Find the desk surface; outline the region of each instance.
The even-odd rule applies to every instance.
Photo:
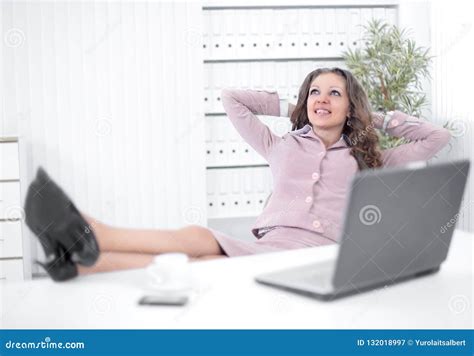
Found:
[[[473,327],[472,305],[473,287],[473,234],[456,231],[448,257],[438,273],[399,284],[330,302],[325,302],[258,284],[253,279],[255,275],[283,268],[326,260],[334,256],[338,250],[336,246],[318,247],[257,255],[205,261],[192,263],[192,272],[198,284],[186,306],[137,306],[138,299],[145,294],[146,272],[141,269],[84,276],[65,283],[56,283],[48,279],[0,284],[2,301],[0,325],[4,328],[104,328],[179,329],[183,328],[200,329],[216,328],[241,329],[289,329],[293,328],[310,329],[358,329],[363,328],[444,329]]]

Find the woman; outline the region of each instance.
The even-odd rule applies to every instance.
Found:
[[[222,90],[222,100],[228,116],[239,133],[269,163],[274,183],[273,194],[263,212],[257,219],[252,231],[258,240],[254,242],[241,241],[214,230],[199,226],[189,226],[176,230],[143,230],[121,229],[105,225],[79,212],[58,186],[40,169],[34,182],[29,187],[26,202],[26,222],[42,243],[47,259],[42,265],[54,280],[66,280],[81,274],[147,266],[152,260],[154,255],[167,252],[182,252],[197,260],[235,256],[316,246],[337,243],[343,208],[351,177],[360,169],[402,165],[411,161],[426,160],[432,157],[449,142],[450,134],[448,130],[397,111],[386,114],[371,114],[366,93],[350,72],[337,68],[323,68],[309,73],[301,86],[297,104],[290,116],[294,130],[281,137],[274,135],[255,115],[288,116],[288,105],[282,105],[276,92],[241,90]],[[386,131],[389,135],[406,138],[412,142],[381,152],[374,127]]]

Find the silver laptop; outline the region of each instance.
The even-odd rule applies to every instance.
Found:
[[[459,214],[461,202],[470,166],[468,159],[432,165],[419,162],[400,168],[390,168],[362,171],[352,179],[350,196],[346,203],[344,224],[340,234],[337,259],[331,261],[301,266],[259,275],[255,279],[260,283],[326,300],[332,299],[388,285],[438,271],[442,262],[446,259],[455,225]]]

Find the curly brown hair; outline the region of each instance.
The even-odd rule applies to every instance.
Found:
[[[351,153],[358,163],[360,169],[382,167],[381,153],[379,146],[379,139],[374,129],[369,101],[366,93],[355,77],[349,71],[335,67],[333,68],[319,68],[309,73],[306,77],[299,90],[298,100],[295,108],[291,116],[292,130],[299,129],[310,123],[307,113],[307,107],[308,95],[311,84],[316,77],[322,74],[329,73],[334,73],[344,78],[349,100],[349,117],[346,121],[342,133],[348,137],[351,148]]]

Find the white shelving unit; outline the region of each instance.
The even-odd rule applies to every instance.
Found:
[[[7,281],[24,280],[23,251],[22,225],[23,211],[21,206],[20,187],[20,172],[19,149],[18,138],[14,136],[0,137],[0,157],[1,161],[0,170],[0,282]]]
[[[236,237],[252,239],[249,227],[255,218],[262,210],[266,200],[272,189],[271,173],[265,161],[242,140],[225,115],[220,96],[221,90],[225,87],[266,90],[277,90],[280,95],[296,103],[300,84],[309,72],[319,67],[343,66],[342,53],[345,49],[362,47],[362,25],[372,18],[382,19],[393,24],[398,24],[398,1],[315,2],[302,1],[297,3],[281,1],[233,2],[208,1],[203,8],[204,94],[204,108],[206,120],[207,193],[208,225],[228,232],[236,230],[229,228],[236,222],[248,221]],[[277,135],[283,135],[292,128],[288,118],[262,117],[261,118]]]

